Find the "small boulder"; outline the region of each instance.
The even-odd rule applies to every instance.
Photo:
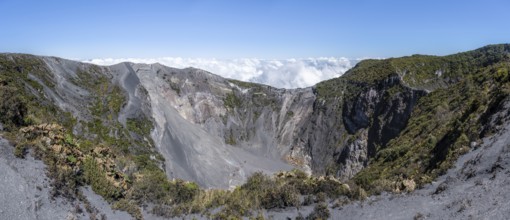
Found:
[[[438,186],[433,194],[439,194],[446,190],[448,188],[448,184],[445,182],[447,181],[443,182],[440,184]]]

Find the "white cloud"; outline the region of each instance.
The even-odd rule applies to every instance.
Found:
[[[113,58],[87,60],[86,62],[102,65],[110,65],[122,62],[147,63],[160,63],[170,67],[181,68],[192,67],[199,68],[224,77],[245,81],[254,82],[270,85],[279,88],[302,88],[311,86],[321,81],[337,77],[341,75],[359,61],[359,59],[352,60],[345,58],[324,57],[316,58],[275,60],[253,59],[209,59],[191,58],[169,57],[162,57],[160,58],[149,58],[145,59],[135,58],[131,58],[111,59]]]

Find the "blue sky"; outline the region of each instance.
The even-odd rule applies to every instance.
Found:
[[[404,0],[360,0],[342,1],[312,0],[308,1],[286,0],[188,0],[184,1],[128,0],[60,0],[0,0],[0,51],[29,53],[81,59],[135,57],[160,57],[245,58],[280,59],[296,57],[387,57],[408,55],[416,53],[442,55],[476,48],[487,44],[510,43],[510,1],[496,0],[426,0],[416,1]]]

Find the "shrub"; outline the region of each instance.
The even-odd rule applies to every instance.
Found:
[[[284,186],[270,188],[267,190],[261,199],[261,203],[262,207],[266,209],[279,208],[292,207],[296,207],[300,205],[299,195],[300,195],[298,191],[292,186],[288,185],[282,185]]]
[[[21,95],[17,88],[12,87],[8,86],[4,86],[0,85],[0,97],[3,99],[0,103],[0,122],[4,125],[6,130],[11,130],[15,127],[21,126],[25,125],[25,117],[27,114],[27,108],[25,99]]]
[[[139,118],[127,118],[126,123],[126,125],[127,129],[141,136],[150,136],[150,133],[153,127],[153,125],[151,121],[144,116],[140,116]]]
[[[174,180],[172,184],[171,191],[172,197],[174,202],[178,204],[180,203],[184,203],[189,202],[197,195],[199,191],[199,187],[196,183],[183,181],[184,180]]]
[[[264,190],[265,189],[271,188],[274,186],[274,182],[270,179],[270,177],[266,175],[261,172],[256,172],[250,176],[247,180],[246,183],[241,186],[241,189],[253,192],[259,192]]]
[[[235,108],[240,106],[241,104],[241,99],[236,96],[233,92],[227,94],[225,99],[223,100],[224,102],[225,107],[232,110]]]
[[[91,185],[93,190],[97,193],[105,198],[106,200],[111,201],[120,199],[122,196],[122,190],[116,187],[106,178],[106,174],[103,169],[99,166],[93,158],[89,157],[84,160],[84,167],[83,165],[84,173],[84,179],[87,183]]]
[[[307,206],[313,204],[314,202],[314,196],[312,195],[308,195],[306,196],[305,196],[302,204],[303,206]]]
[[[317,193],[315,201],[316,203],[325,202],[326,202],[326,194],[324,192],[321,192]]]
[[[22,143],[21,144],[17,144],[14,150],[14,155],[19,158],[25,158],[26,152],[27,154],[28,146],[27,148],[26,144]]]
[[[115,209],[125,211],[131,215],[131,216],[137,220],[142,220],[143,218],[141,211],[137,204],[134,201],[125,199],[121,199],[118,201],[113,203],[112,208]]]
[[[396,184],[393,182],[389,180],[383,179],[378,179],[372,183],[373,187],[370,192],[374,194],[380,194],[383,192],[393,192],[396,188]]]
[[[327,220],[330,216],[330,212],[326,203],[318,203],[314,208],[314,210],[308,215],[306,219],[309,220]]]
[[[336,180],[329,177],[325,177],[324,179],[319,179],[316,181],[317,183],[315,187],[314,186],[314,190],[316,194],[321,193],[328,195],[328,197],[332,198],[347,194],[348,193],[348,189],[343,186],[345,185]]]
[[[80,185],[78,177],[74,173],[72,169],[68,166],[62,166],[56,163],[55,163],[48,166],[49,172],[49,178],[53,179],[52,186],[52,190],[51,194],[53,197],[62,196],[69,199],[74,200],[76,196],[77,192],[77,187]]]
[[[131,195],[130,193],[131,198],[141,202],[164,203],[169,197],[171,185],[163,171],[145,171],[141,177],[136,179],[133,184],[133,189]]]

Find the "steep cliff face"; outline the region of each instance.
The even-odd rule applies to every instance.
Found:
[[[218,149],[223,143],[228,148],[244,150],[256,157],[278,161],[282,160],[292,165],[317,174],[333,174],[347,180],[368,164],[368,158],[375,156],[376,146],[383,146],[404,128],[416,101],[427,92],[405,86],[399,76],[391,76],[372,86],[359,85],[362,91],[349,91],[347,86],[342,92],[352,97],[335,97],[334,100],[317,98],[317,88],[287,90],[272,88],[268,86],[225,79],[200,70],[192,69],[182,70],[172,69],[158,65],[149,66],[134,65],[135,72],[146,71],[141,74],[142,83],[148,90],[151,97],[165,100],[156,102],[171,106],[184,121],[204,129],[206,133],[199,135],[204,138],[208,136],[214,138],[204,143]],[[154,74],[159,80],[154,87]],[[168,155],[178,155],[178,152],[168,152]],[[160,109],[166,106],[153,107],[153,109]],[[191,172],[187,169],[181,176]],[[180,149],[186,149],[186,146],[181,146]],[[245,173],[237,173],[239,177]]]
[[[247,152],[254,157],[267,158],[273,161],[280,161],[288,150],[295,136],[295,131],[311,112],[310,104],[314,99],[311,89],[289,90],[276,89],[267,86],[225,79],[198,69],[187,69],[183,70],[173,69],[159,65],[152,65],[152,69],[140,74],[144,87],[148,88],[150,98],[163,99],[163,103],[188,123],[205,132],[200,137],[210,136],[212,140],[208,140],[202,144],[212,146],[207,148],[215,148],[226,147],[227,151]],[[239,162],[249,165],[250,160],[243,159],[240,155]],[[141,71],[144,65],[135,65],[135,69]],[[278,165],[274,170],[291,167]],[[163,105],[152,109],[164,108]],[[229,156],[224,156],[226,158],[235,159]],[[275,163],[267,161],[268,165]],[[239,173],[236,175],[245,176]]]
[[[320,96],[314,103],[313,111],[309,120],[298,136],[303,148],[307,150],[312,159],[311,166],[315,174],[324,174],[335,175],[343,179],[348,179],[367,166],[369,159],[375,155],[376,150],[386,145],[388,141],[397,136],[405,126],[418,99],[427,93],[423,91],[407,87],[398,76],[391,76],[372,85],[358,85],[354,82],[344,81],[334,79],[317,85],[315,92]],[[331,87],[335,86],[341,96],[323,96],[322,87]],[[357,86],[358,91],[349,89]]]

